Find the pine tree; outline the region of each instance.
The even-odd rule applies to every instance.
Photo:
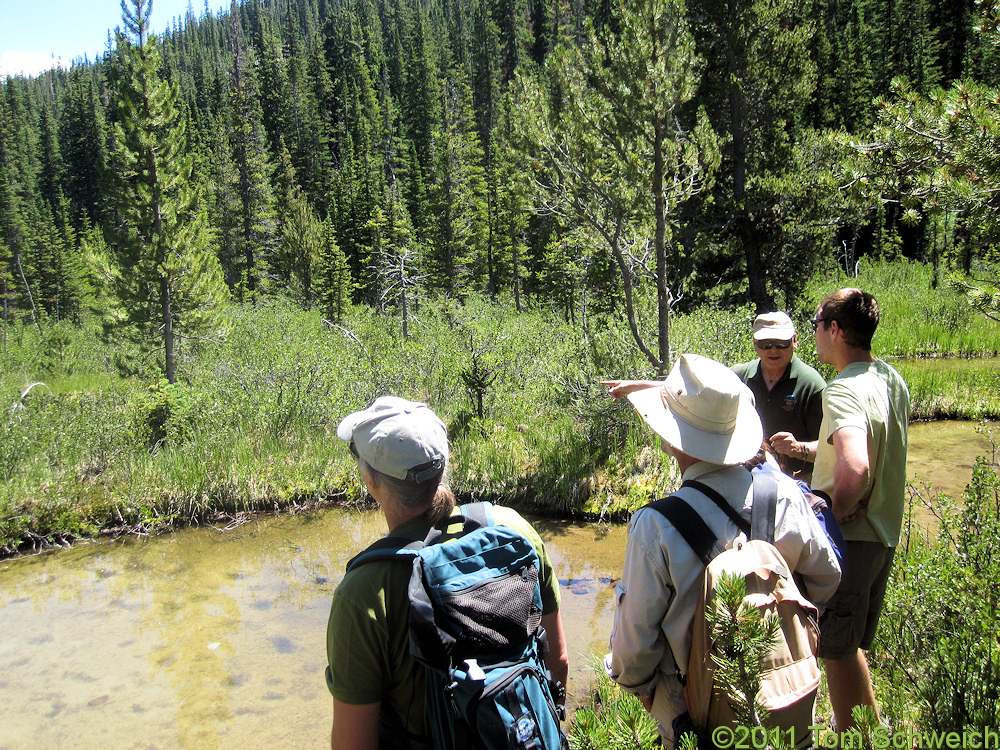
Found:
[[[531,76],[520,76],[512,90],[513,105],[521,117],[518,145],[538,191],[536,211],[563,216],[577,225],[586,225],[607,250],[620,271],[630,330],[638,347],[654,367],[665,373],[670,364],[669,320],[676,289],[678,243],[670,231],[682,205],[701,190],[717,164],[718,154],[714,133],[700,112],[685,127],[683,118],[694,94],[700,68],[681,3],[670,0],[629,0],[614,8],[614,22],[599,30],[591,23],[588,27],[590,43],[580,50],[557,48],[547,60],[545,72],[553,87],[547,92]],[[633,287],[637,284],[637,255],[649,247],[655,259],[654,281],[657,292],[657,342],[655,351],[647,345],[636,321]]]
[[[251,299],[257,290],[262,269],[274,243],[274,208],[269,180],[270,168],[264,131],[261,126],[263,118],[260,106],[254,51],[245,46],[235,0],[231,4],[233,58],[231,73],[231,108],[232,116],[229,138],[238,177],[238,193],[240,201],[242,274],[245,280],[245,293]]]
[[[764,257],[771,247],[767,230],[773,214],[773,196],[755,188],[771,171],[780,171],[790,158],[790,148],[815,86],[815,62],[808,57],[815,27],[804,16],[798,0],[691,0],[690,9],[699,54],[707,61],[699,98],[707,108],[714,129],[725,137],[721,175],[711,199],[722,211],[711,218],[721,230],[713,237],[724,249],[724,266],[739,268],[732,255],[742,259],[748,299],[761,311],[775,309],[775,301],[768,287],[768,266]]]
[[[342,321],[352,296],[354,286],[347,258],[336,242],[335,232],[331,223],[328,221],[323,224],[323,235],[324,241],[320,256],[315,280],[317,295],[323,314],[330,320],[339,325]]]
[[[489,174],[492,190],[491,230],[490,235],[493,252],[490,257],[490,268],[497,281],[493,288],[494,292],[499,290],[503,278],[513,294],[516,311],[522,311],[522,277],[527,249],[526,238],[530,213],[530,187],[521,168],[511,137],[515,119],[511,106],[511,97],[505,94],[498,105],[498,127],[494,129],[491,169]]]
[[[0,236],[0,315],[3,321],[4,329],[4,353],[6,353],[6,325],[12,321],[16,296],[16,287],[14,271],[14,260],[12,251]]]
[[[8,314],[11,306],[21,307],[30,310],[33,322],[38,325],[37,311],[33,292],[25,271],[24,257],[30,248],[29,214],[26,210],[21,183],[18,179],[19,160],[15,151],[15,140],[9,133],[15,126],[14,119],[5,99],[0,96],[0,242],[6,256],[6,270],[0,272],[4,276],[5,290],[4,304]]]
[[[429,234],[430,240],[425,264],[431,287],[445,292],[450,296],[460,295],[475,288],[475,280],[483,277],[486,268],[488,225],[487,189],[483,164],[483,152],[472,110],[471,91],[458,70],[454,75],[444,80],[441,87],[442,124],[434,139],[434,154],[435,180],[431,187],[430,202],[436,222]]]
[[[365,5],[344,4],[331,20],[326,50],[333,87],[332,105],[334,158],[338,165],[333,210],[338,236],[338,244],[351,262],[352,271],[364,298],[371,303],[377,300],[376,281],[369,272],[372,266],[370,253],[374,244],[371,221],[373,212],[383,199],[386,173],[383,150],[379,147],[384,143],[382,107],[376,92],[376,74],[380,70],[369,65],[368,32],[358,11],[365,11]]]
[[[47,205],[50,211],[56,211],[61,201],[65,168],[60,150],[56,127],[50,108],[47,104],[42,106],[40,123],[39,158],[40,168],[38,190],[41,198]]]
[[[75,219],[83,214],[93,225],[105,219],[106,205],[101,176],[107,171],[107,140],[105,114],[99,96],[93,72],[75,66],[71,71],[67,88],[63,96],[59,124],[59,139],[62,157],[66,168],[65,185],[65,194],[70,202],[71,213]]]
[[[276,276],[276,281],[306,306],[311,305],[314,295],[314,280],[317,267],[325,250],[327,227],[315,215],[301,191],[294,189],[283,211],[281,231],[282,236],[279,250],[271,266]]]
[[[123,22],[134,42],[118,31],[115,63],[112,69],[115,97],[116,182],[114,196],[120,222],[114,233],[114,257],[108,265],[108,279],[117,298],[117,319],[107,322],[129,324],[146,343],[158,336],[163,350],[163,373],[169,382],[177,381],[176,348],[179,340],[216,334],[221,327],[221,314],[228,297],[217,259],[210,251],[211,231],[207,224],[201,186],[195,179],[193,154],[188,151],[185,121],[177,107],[178,87],[160,77],[160,57],[155,37],[148,36],[150,0],[132,0],[131,8],[123,4]]]

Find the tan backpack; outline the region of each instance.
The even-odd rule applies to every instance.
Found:
[[[799,746],[811,746],[810,730],[820,675],[815,653],[818,643],[817,608],[801,594],[778,550],[767,541],[752,540],[715,557],[706,569],[693,627],[691,650],[685,687],[685,696],[692,721],[708,733],[718,726],[736,726],[736,718],[724,686],[716,684],[712,652],[716,649],[707,615],[715,605],[715,586],[723,572],[735,573],[744,579],[746,586],[745,602],[765,614],[772,613],[778,616],[781,626],[778,641],[763,665],[758,701],[769,711],[765,726],[779,729],[783,741],[793,740]]]
[[[706,565],[692,631],[692,643],[685,684],[685,696],[691,721],[707,740],[717,726],[731,726],[737,731],[737,722],[724,685],[717,685],[712,654],[716,648],[707,614],[715,607],[716,584],[723,572],[735,573],[744,579],[746,586],[744,601],[765,614],[774,613],[780,620],[781,626],[777,644],[764,664],[758,701],[770,712],[764,725],[779,730],[783,743],[804,747],[811,746],[815,699],[820,680],[816,651],[819,637],[817,608],[800,592],[784,559],[773,543],[777,486],[775,478],[761,472],[753,472],[754,500],[751,520],[749,524],[715,491],[700,482],[685,482],[720,506],[751,540],[735,548],[719,552],[722,545],[693,508],[676,495],[650,504],[666,516]],[[760,746],[760,738],[747,735],[748,746]],[[732,747],[741,737],[733,735]],[[773,745],[769,734],[766,744]]]

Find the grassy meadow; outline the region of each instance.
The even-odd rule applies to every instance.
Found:
[[[626,406],[612,404],[599,380],[618,377],[651,377],[653,370],[637,351],[622,320],[582,314],[575,323],[540,305],[519,314],[509,301],[477,298],[463,304],[429,302],[418,307],[405,338],[398,318],[358,306],[337,326],[284,302],[232,308],[224,340],[185,345],[180,351],[180,382],[170,385],[158,378],[155,359],[126,342],[103,342],[94,330],[57,323],[6,325],[0,341],[0,548],[6,554],[109,531],[148,531],[247,513],[362,501],[353,463],[334,431],[340,418],[386,392],[428,402],[447,422],[454,451],[449,480],[461,498],[490,498],[551,515],[621,519],[655,493],[666,492],[674,478],[650,434]],[[807,362],[816,363],[807,323],[819,298],[839,285],[858,284],[878,296],[884,315],[873,348],[884,356],[995,356],[1000,349],[1000,326],[968,310],[961,298],[931,285],[927,266],[900,263],[864,266],[857,280],[831,273],[813,280],[808,297],[790,311],[803,332],[799,353]],[[929,370],[918,362],[896,361],[913,391],[913,419],[1000,417],[1000,387],[992,369]],[[727,309],[705,308],[672,319],[672,349],[702,353],[729,364],[754,357],[749,334],[754,312],[746,306]],[[644,321],[651,321],[652,299],[647,294]]]

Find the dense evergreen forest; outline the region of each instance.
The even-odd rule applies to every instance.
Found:
[[[654,365],[669,360],[669,311],[717,301],[769,307],[793,303],[817,264],[836,257],[847,270],[864,254],[929,260],[969,274],[994,254],[1000,59],[991,4],[960,0],[627,0],[235,0],[228,13],[189,12],[158,38],[148,35],[148,0],[133,0],[102,58],[31,78],[8,77],[0,89],[0,293],[4,323],[98,322],[106,333],[156,347],[166,378],[176,379],[175,347],[213,337],[226,305],[284,295],[337,323],[350,302],[398,313],[404,329],[422,301],[439,296],[461,303],[472,294],[507,295],[517,307],[543,303],[574,319],[609,312],[635,317],[634,289],[655,289],[661,334],[656,346],[636,339]]]

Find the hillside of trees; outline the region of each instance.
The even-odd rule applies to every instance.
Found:
[[[189,12],[157,39],[148,33],[149,0],[133,0],[102,58],[31,78],[9,77],[0,86],[0,310],[5,324],[92,323],[154,351],[168,380],[177,379],[176,348],[219,336],[221,312],[229,305],[285,296],[337,323],[350,302],[398,313],[404,327],[425,299],[505,295],[517,308],[541,302],[572,320],[611,312],[627,316],[638,345],[661,370],[669,358],[669,314],[707,302],[750,303],[761,309],[792,305],[817,265],[835,258],[849,271],[861,255],[917,258],[956,270],[985,309],[998,306],[974,275],[995,258],[1000,60],[993,3],[968,0],[688,0],[273,0],[234,1],[228,13]],[[632,291],[643,286],[656,289],[659,339],[643,342]]]

